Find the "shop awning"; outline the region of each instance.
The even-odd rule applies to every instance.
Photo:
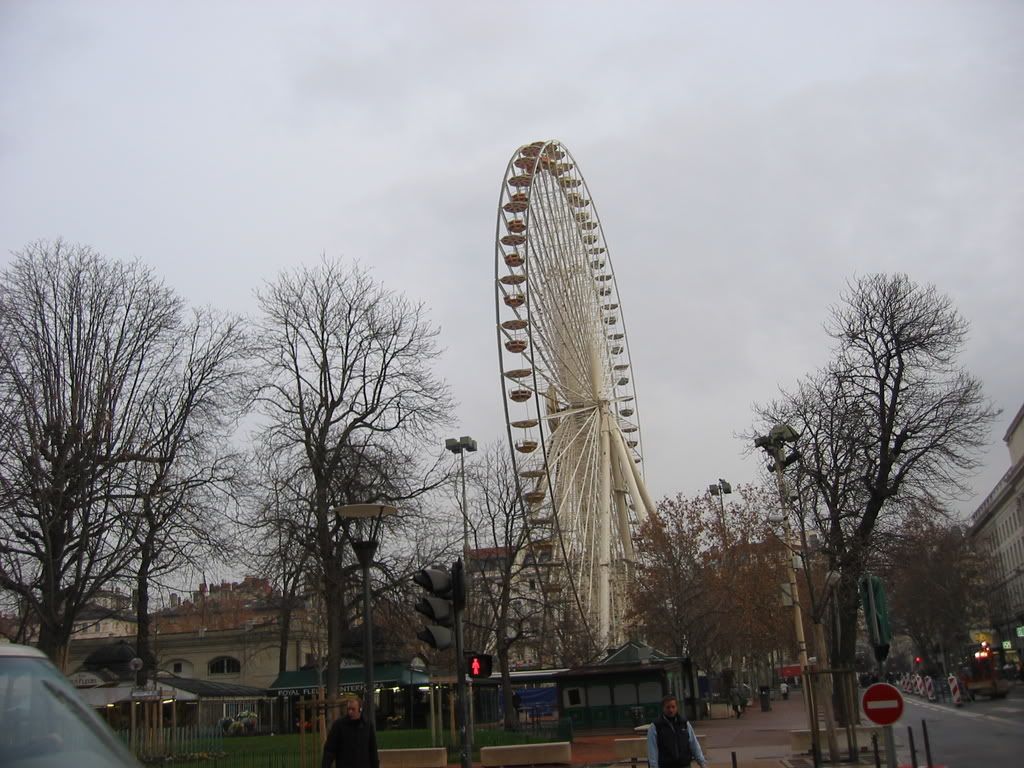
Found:
[[[321,682],[316,669],[303,669],[295,671],[286,671],[280,674],[269,687],[269,691],[280,696],[313,696]],[[414,685],[427,685],[430,681],[429,675],[420,670],[396,663],[378,665],[374,666],[374,682],[379,687],[404,687]],[[344,667],[339,670],[339,686],[342,691],[361,691],[364,680],[364,672],[362,667]]]

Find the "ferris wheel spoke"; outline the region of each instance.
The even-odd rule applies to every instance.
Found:
[[[549,283],[555,294],[550,310],[552,317],[558,317],[563,327],[578,329],[588,322],[593,322],[593,316],[585,314],[589,297],[584,290],[585,285],[589,286],[589,270],[585,270],[586,264],[573,256],[580,250],[582,243],[572,241],[573,231],[569,228],[568,217],[564,216],[559,220],[554,217],[548,207],[542,204],[534,212],[538,225],[536,233],[540,247],[535,246],[534,250],[541,255],[537,262],[542,274],[537,284],[547,289]],[[553,196],[562,193],[549,191],[545,198],[549,203]],[[575,362],[582,365],[586,362],[582,357]],[[576,341],[579,337],[574,335],[571,341]],[[581,349],[581,345],[575,344],[577,350]]]
[[[566,308],[569,304],[568,300],[551,295],[540,289],[531,294],[533,302],[531,316],[535,318],[536,331],[544,337],[545,344],[542,353],[547,358],[546,362],[552,371],[581,372],[587,370],[585,365],[586,357],[585,347],[580,343],[580,338],[574,333],[571,318],[566,315]],[[570,382],[566,382],[575,390],[579,390],[584,384],[584,380],[575,381],[570,375]]]

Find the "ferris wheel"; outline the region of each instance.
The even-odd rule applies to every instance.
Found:
[[[655,510],[641,473],[642,450],[635,390],[620,300],[602,229],[585,181],[569,151],[556,140],[523,145],[513,154],[503,179],[497,215],[495,275],[499,363],[509,440],[529,525],[532,561],[548,576],[541,583],[548,599],[579,613],[596,648],[623,641],[626,591],[635,564],[632,529]]]

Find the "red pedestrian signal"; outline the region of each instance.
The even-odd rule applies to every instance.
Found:
[[[471,678],[489,678],[492,674],[493,660],[491,655],[487,654],[471,654],[467,656],[467,670]]]

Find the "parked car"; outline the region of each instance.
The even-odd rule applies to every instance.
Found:
[[[139,768],[138,762],[94,710],[82,700],[67,678],[56,669],[40,651],[30,647],[11,644],[0,644],[0,743],[0,765],[4,768],[40,768],[57,765],[85,768]]]

